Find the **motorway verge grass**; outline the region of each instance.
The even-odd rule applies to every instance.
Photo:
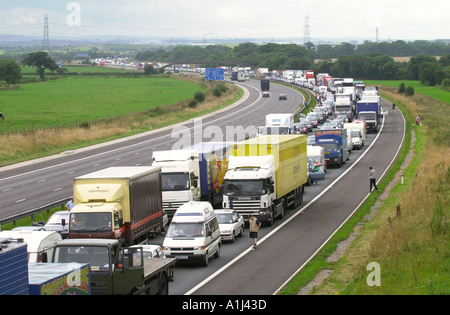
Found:
[[[381,92],[383,97],[397,104],[398,108],[402,110],[407,122],[407,137],[396,161],[379,185],[382,195],[372,194],[358,211],[328,243],[299,273],[286,287],[281,294],[290,295],[297,294],[311,283],[313,289],[306,294],[337,294],[360,295],[379,294],[383,295],[400,294],[450,294],[450,270],[450,147],[442,135],[448,137],[449,119],[442,120],[441,116],[449,117],[449,108],[447,103],[421,95],[406,97],[397,94],[395,87],[382,87]],[[328,261],[329,257],[334,254],[339,245],[346,242],[351,244],[338,261]],[[415,126],[414,119],[418,112],[425,117],[421,126]],[[325,270],[329,275],[316,283],[316,275]],[[403,185],[398,177],[402,171],[404,175]]]

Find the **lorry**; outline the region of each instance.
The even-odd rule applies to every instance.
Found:
[[[178,150],[155,151],[152,155],[152,166],[161,167],[162,183],[162,201],[163,209],[167,212],[169,219],[172,218],[177,208],[189,201],[200,200],[201,196],[200,186],[198,181],[199,177],[199,152],[196,150],[185,150],[181,149]]]
[[[307,166],[306,135],[266,135],[242,141],[237,143],[230,158],[228,169],[224,179],[224,185],[223,208],[234,209],[247,221],[250,214],[258,217],[260,221],[265,222],[271,225],[276,217],[283,218],[287,207],[297,208],[303,201],[304,187],[307,183]]]
[[[246,74],[242,71],[238,71],[237,77],[237,81],[240,82],[244,82],[246,79]]]
[[[261,91],[269,91],[270,89],[270,80],[266,79],[262,79],[260,83],[261,87]]]
[[[68,238],[100,238],[117,239],[129,245],[137,243],[150,238],[153,234],[160,233],[163,229],[162,197],[161,184],[161,168],[146,166],[127,166],[123,167],[111,167],[74,178],[73,184],[74,198],[74,206],[70,212]]]
[[[163,207],[167,213],[169,218],[172,218],[176,210],[183,204],[189,201],[208,201],[214,206],[221,205],[222,199],[222,186],[223,178],[227,170],[228,160],[233,143],[229,142],[206,142],[193,145],[184,149],[163,151],[155,151],[153,154],[153,165],[161,167],[162,173],[162,185]]]
[[[176,263],[176,259],[170,258],[144,258],[143,254],[142,247],[132,248],[122,247],[118,240],[108,239],[65,239],[56,245],[51,259],[51,263],[71,263],[73,262],[81,264],[88,263],[90,274],[90,289],[92,295],[145,294],[163,294],[165,295],[169,293],[169,281],[173,281],[173,268]]]
[[[353,108],[353,95],[350,93],[336,93],[334,96],[335,103],[334,104],[334,111],[336,116],[341,115],[346,115],[348,119],[348,122],[352,120],[354,115],[352,114],[354,113]]]
[[[238,71],[232,71],[230,76],[230,80],[233,81],[237,81],[238,79]]]
[[[334,165],[338,165],[340,168],[348,159],[347,136],[347,129],[325,129],[321,130],[315,130],[315,145],[323,147],[325,151],[325,161],[327,162],[327,166]]]
[[[365,124],[361,123],[356,123],[352,122],[354,123],[344,123],[343,128],[347,129],[347,133],[351,133],[352,145],[353,143],[353,148],[357,148],[360,149],[364,146],[366,139],[366,129]]]
[[[233,142],[205,142],[203,143],[196,144],[186,149],[197,150],[199,157],[199,174],[200,194],[201,192],[200,201],[209,201],[212,206],[221,206],[223,194],[222,193],[223,186],[222,186],[224,177],[228,168],[229,157],[234,144]]]
[[[378,132],[380,121],[381,114],[380,97],[375,95],[371,96],[363,95],[360,101],[357,102],[357,119],[361,119],[366,121],[368,132],[372,132],[374,133]]]
[[[270,114],[266,115],[266,135],[274,134],[272,135],[283,134],[294,134],[294,114],[287,113],[277,113],[275,114]]]

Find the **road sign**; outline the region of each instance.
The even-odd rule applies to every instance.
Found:
[[[224,80],[224,69],[222,68],[206,68],[205,71],[205,80]]]

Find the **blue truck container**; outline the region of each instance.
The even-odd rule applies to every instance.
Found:
[[[30,295],[90,295],[90,281],[89,264],[71,263],[29,263],[29,291]]]
[[[210,202],[213,206],[222,204],[223,195],[222,188],[223,179],[228,169],[229,156],[234,145],[232,142],[206,142],[202,143],[196,144],[187,149],[196,150],[199,152],[199,178],[201,194],[201,200]]]
[[[338,165],[340,168],[348,159],[347,136],[347,129],[325,129],[323,130],[316,130],[315,135],[315,145],[323,147],[325,151],[325,159],[327,163],[327,166],[334,165]]]
[[[0,238],[0,295],[29,295],[28,280],[28,268],[27,249],[27,245],[22,239]]]
[[[378,131],[380,123],[381,114],[380,97],[378,96],[363,96],[361,100],[357,102],[357,119],[361,119],[366,121],[367,131],[375,133]]]

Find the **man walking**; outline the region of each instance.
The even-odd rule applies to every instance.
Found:
[[[376,174],[374,169],[370,166],[369,169],[370,188],[369,192],[371,192],[373,186],[376,190],[378,194],[379,192],[379,191],[376,184]]]
[[[253,250],[255,250],[257,246],[257,243],[258,231],[261,225],[261,222],[255,217],[251,214],[249,216],[249,232],[250,238],[253,238]]]

